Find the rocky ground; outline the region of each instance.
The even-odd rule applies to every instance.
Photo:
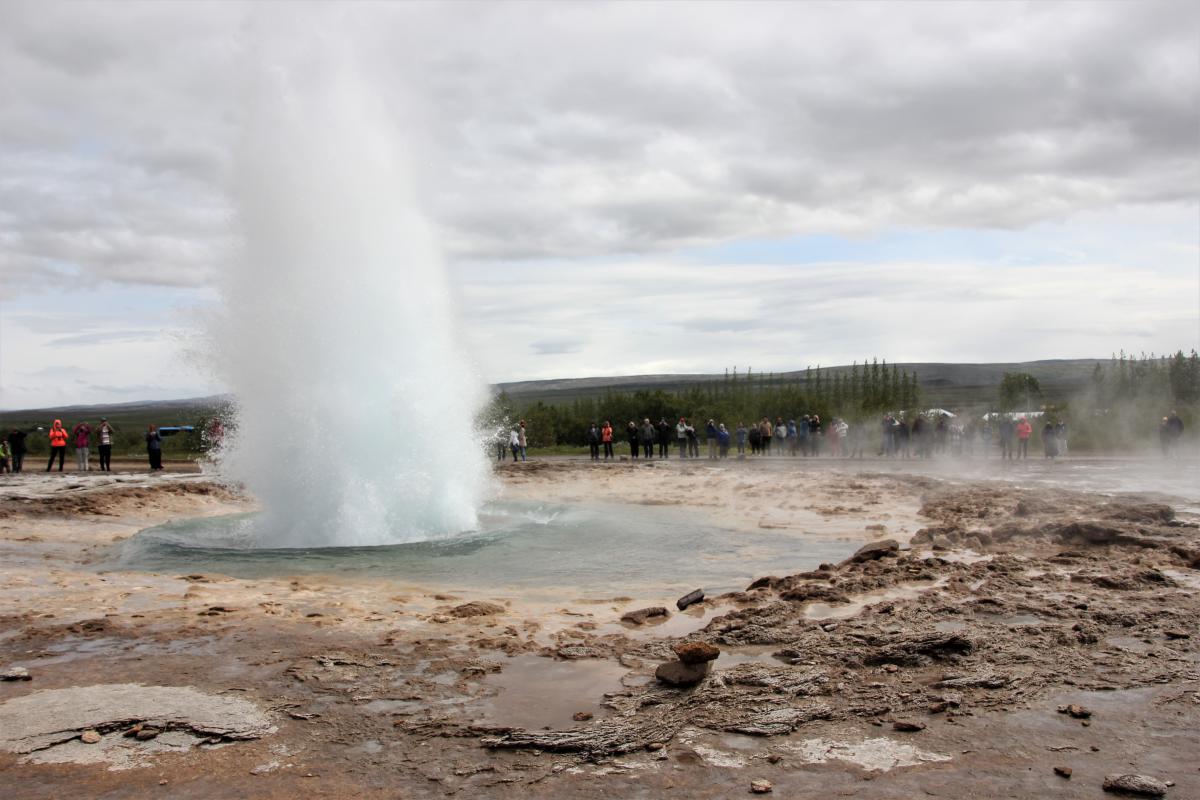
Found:
[[[0,779],[8,797],[277,797],[509,797],[727,797],[769,791],[780,797],[1102,797],[1121,786],[1179,798],[1200,797],[1200,650],[1200,535],[1195,522],[1158,498],[1077,492],[857,469],[719,469],[700,464],[648,471],[566,464],[507,466],[497,473],[509,492],[525,496],[632,498],[631,486],[660,481],[651,497],[703,504],[715,496],[742,499],[741,524],[761,526],[761,494],[795,479],[813,490],[806,508],[771,508],[772,524],[806,512],[845,521],[860,534],[881,508],[912,508],[923,525],[913,536],[871,543],[842,563],[799,574],[764,575],[741,591],[704,599],[681,611],[663,596],[664,614],[651,614],[622,594],[537,606],[507,592],[346,580],[333,576],[247,581],[212,575],[96,571],[107,552],[141,527],[171,518],[243,510],[246,499],[200,475],[117,480],[40,478],[6,487],[0,518],[0,673]]]

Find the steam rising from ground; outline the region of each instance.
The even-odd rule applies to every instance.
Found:
[[[220,454],[221,471],[244,482],[265,508],[254,535],[261,546],[286,547],[372,545],[425,539],[473,528],[487,478],[486,462],[474,435],[474,415],[484,399],[483,388],[457,346],[452,296],[430,230],[414,206],[400,142],[403,136],[344,53],[331,58],[307,51],[292,64],[263,68],[240,158],[236,192],[244,241],[243,256],[224,276],[224,310],[213,331],[218,371],[237,399],[236,426]]]

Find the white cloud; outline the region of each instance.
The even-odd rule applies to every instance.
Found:
[[[438,227],[464,293],[464,318],[493,378],[714,369],[715,364],[860,357],[981,358],[1003,340],[1001,320],[1021,320],[1022,349],[1036,355],[1105,354],[1118,336],[1193,345],[1198,233],[1177,224],[1196,217],[1200,182],[1200,5],[1166,1],[1141,3],[450,4],[3,4],[0,18],[0,300],[56,317],[54,298],[121,286],[134,293],[158,286],[187,304],[233,261],[239,144],[260,93],[303,88],[312,71],[342,68],[321,54],[341,52],[368,92],[389,108],[414,164],[419,201]],[[762,276],[735,258],[713,272],[680,262],[679,251],[728,241],[827,233],[866,238],[898,231],[937,238],[944,230],[1037,232],[1061,223],[1075,233],[1054,258],[1042,247],[1025,247],[1012,265],[993,255],[958,260],[969,282],[902,252],[799,272],[780,265]],[[36,337],[4,318],[4,375],[29,374],[27,363],[134,357],[170,343],[128,341],[151,327],[107,317],[90,329]],[[1114,254],[1105,220],[1124,219],[1128,238]],[[1157,287],[1162,294],[1130,294],[1092,276]],[[130,386],[165,385],[134,369],[124,376]]]

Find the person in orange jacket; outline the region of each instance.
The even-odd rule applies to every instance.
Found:
[[[1032,434],[1033,428],[1026,417],[1022,417],[1016,427],[1016,432],[1018,439],[1018,458],[1022,459],[1027,458],[1029,440]]]
[[[48,435],[51,448],[49,461],[46,471],[50,473],[56,456],[58,460],[58,471],[62,472],[63,468],[67,443],[69,435],[67,430],[63,426],[61,420],[55,419]]]
[[[610,422],[606,420],[601,430],[601,440],[603,444],[605,461],[614,457],[613,446],[613,430]]]

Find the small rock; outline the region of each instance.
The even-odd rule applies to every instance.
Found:
[[[896,720],[892,724],[893,730],[904,732],[918,732],[924,730],[927,726],[923,723],[914,721]]]
[[[1081,719],[1089,718],[1092,714],[1090,710],[1082,706],[1075,704],[1058,706],[1057,712],[1061,714],[1066,714],[1074,718]]]
[[[651,742],[646,745],[646,749],[652,752],[656,752],[663,749],[663,744],[660,742]]]
[[[664,607],[649,607],[628,612],[621,617],[622,621],[638,625],[642,624],[649,618],[662,616],[663,617],[669,616],[668,610]]]
[[[168,785],[168,781],[165,779],[163,779],[158,782],[158,785],[163,786]]]
[[[1129,794],[1148,797],[1160,797],[1166,794],[1168,787],[1164,782],[1152,777],[1134,774],[1111,774],[1104,777],[1103,788],[1107,792]]]
[[[777,753],[772,753],[767,756],[766,759],[769,763],[773,764],[777,764],[782,760],[782,756]]]
[[[156,738],[160,733],[157,729],[151,728],[143,728],[135,733],[135,738],[139,741],[147,741]]]
[[[82,742],[88,744],[95,744],[101,741],[102,737],[97,731],[89,729],[83,732],[80,737]]]
[[[267,763],[258,765],[250,770],[250,774],[255,775],[262,775],[279,769],[280,765],[279,761],[272,761]]]
[[[672,648],[679,660],[686,664],[701,664],[715,660],[720,654],[719,648],[706,642],[683,642],[675,645]]]
[[[22,667],[11,667],[0,673],[0,681],[27,681],[31,680],[31,676],[28,670]]]
[[[581,712],[575,712],[572,717],[574,721],[581,722],[590,720],[593,718],[593,714],[589,712],[579,711]]]
[[[1164,635],[1169,639],[1173,640],[1190,638],[1191,634],[1187,631],[1175,629],[1164,630]]]
[[[929,704],[928,709],[929,713],[934,714],[945,712],[949,707],[949,703],[943,700]]]
[[[773,786],[770,781],[759,779],[751,782],[750,787],[752,793],[761,794],[771,793],[773,790]]]
[[[882,668],[885,672],[892,673],[899,671],[899,666],[892,663],[888,663],[884,664]]]
[[[655,676],[660,682],[674,686],[689,686],[697,684],[708,675],[711,662],[707,662],[697,665],[691,665],[676,661],[661,664],[656,671]]]
[[[836,623],[828,623],[821,626],[821,629],[826,632],[833,632],[837,630],[838,626]]]
[[[1074,771],[1070,767],[1060,766],[1055,766],[1053,769],[1054,773],[1066,779],[1070,779]]]
[[[689,606],[702,601],[706,595],[702,589],[696,589],[680,598],[676,602],[677,608],[681,611],[685,610]]]

